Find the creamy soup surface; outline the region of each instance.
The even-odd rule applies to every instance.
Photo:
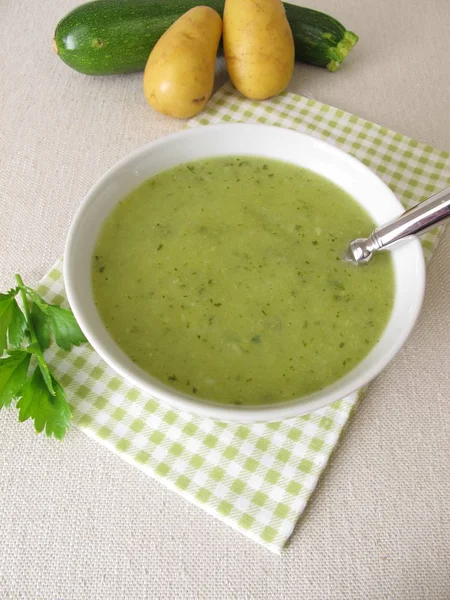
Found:
[[[389,253],[377,255],[368,266],[355,267],[341,260],[350,239],[368,235],[373,227],[372,219],[347,193],[321,176],[290,164],[260,158],[235,156],[218,158],[183,164],[152,177],[122,200],[106,219],[95,248],[92,271],[94,297],[100,315],[112,338],[135,363],[164,383],[190,395],[222,403],[241,405],[264,405],[295,399],[328,386],[353,368],[375,345],[389,320],[394,298],[394,271]]]

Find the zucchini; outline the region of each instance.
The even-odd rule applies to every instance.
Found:
[[[294,38],[296,60],[317,66],[324,67],[333,72],[337,70],[349,52],[358,41],[358,36],[344,27],[339,21],[324,13],[311,9],[285,3],[285,10]]]
[[[91,75],[109,75],[143,70],[152,49],[160,37],[179,17],[190,9],[200,4],[214,8],[222,17],[225,0],[206,0],[202,2],[195,0],[94,0],[76,8],[66,15],[57,25],[53,42],[54,50],[67,65],[79,72]],[[333,18],[321,12],[285,3],[286,12],[293,34],[295,44],[296,60],[322,67],[335,71],[358,40],[357,36]]]

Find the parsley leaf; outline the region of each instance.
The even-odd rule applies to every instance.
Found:
[[[26,333],[27,323],[24,315],[20,309],[18,303],[14,297],[12,304],[12,315],[10,321],[8,332],[8,338],[10,345],[16,348],[20,347]]]
[[[21,397],[16,406],[19,410],[19,421],[22,422],[30,418],[34,420],[35,429],[39,433],[45,429],[46,435],[50,437],[52,435],[58,439],[63,439],[66,430],[70,427],[70,409],[65,392],[53,376],[52,381],[55,392],[54,396],[51,395],[43,377],[40,369],[36,368],[33,374],[26,382],[21,391]]]
[[[71,412],[65,392],[51,372],[44,355],[45,349],[49,347],[52,333],[59,347],[69,350],[72,345],[78,345],[86,340],[71,311],[48,303],[33,290],[24,285],[20,275],[16,275],[17,287],[4,294],[0,294],[0,408],[10,406],[14,400],[19,413],[19,421],[33,419],[37,433],[45,430],[45,434],[61,440],[70,424]],[[22,309],[14,298],[20,293]],[[28,376],[30,365],[32,365],[32,375]],[[7,356],[2,358],[5,349]]]
[[[0,360],[0,410],[3,406],[8,407],[13,399],[17,397],[26,380],[27,372],[31,357],[26,351],[10,351],[8,357]]]
[[[6,294],[0,294],[0,356],[2,355],[7,345],[7,332],[12,318],[13,312],[12,304],[13,306],[14,297],[13,290],[12,290]]]
[[[71,311],[58,306],[49,304],[44,300],[32,289],[26,287],[26,291],[32,301],[44,315],[47,325],[53,333],[57,345],[65,350],[69,350],[73,344],[77,346],[87,341],[74,316]],[[42,315],[36,318],[42,322]],[[44,333],[44,341],[46,339]]]
[[[34,302],[31,308],[31,318],[36,336],[38,342],[42,350],[47,349],[50,345],[51,338],[50,335],[50,330],[46,316],[38,307]]]
[[[7,339],[12,347],[19,347],[25,335],[26,329],[26,320],[14,296],[18,293],[18,289],[13,289],[5,294],[0,294],[0,356],[2,355],[7,346]]]
[[[44,356],[40,347],[38,343],[33,343],[27,346],[27,352],[36,356],[37,362],[44,380],[50,392],[54,397],[55,391],[53,385],[52,377],[48,366],[45,360]]]
[[[47,320],[56,342],[58,346],[66,350],[70,349],[73,344],[77,346],[87,341],[76,320],[71,311],[48,304]]]

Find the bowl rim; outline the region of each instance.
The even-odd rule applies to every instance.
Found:
[[[372,381],[389,363],[407,340],[416,322],[422,306],[425,288],[425,265],[422,247],[416,236],[409,238],[408,243],[411,253],[415,254],[418,268],[416,285],[417,289],[414,306],[409,312],[407,324],[400,330],[395,343],[390,346],[384,354],[383,358],[369,368],[342,392],[324,393],[327,387],[312,394],[282,403],[265,406],[254,406],[219,404],[189,395],[166,385],[139,368],[142,375],[133,373],[110,353],[108,349],[91,330],[88,320],[84,317],[83,298],[77,291],[75,279],[72,275],[73,268],[72,253],[77,241],[81,223],[87,210],[95,200],[97,194],[110,179],[126,165],[158,147],[200,134],[204,131],[219,130],[224,127],[242,130],[246,128],[264,130],[274,130],[274,126],[263,124],[237,123],[228,123],[185,129],[150,142],[126,155],[106,171],[89,190],[78,208],[69,228],[65,246],[63,265],[63,275],[67,297],[73,313],[90,344],[97,353],[113,370],[138,389],[164,403],[183,411],[226,422],[250,423],[279,421],[292,418],[324,408],[334,402],[346,398]],[[387,185],[369,168],[353,156],[327,142],[304,133],[289,129],[276,127],[295,136],[300,136],[331,153],[341,157],[372,177],[376,177],[383,186],[398,214],[404,211],[402,204]],[[106,333],[106,328],[98,316]],[[281,160],[274,155],[274,160]],[[111,338],[111,343],[118,345]]]

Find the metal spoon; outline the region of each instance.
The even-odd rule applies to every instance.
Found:
[[[413,235],[419,235],[450,217],[450,186],[405,212],[400,216],[386,224],[375,229],[368,238],[355,239],[350,243],[344,258],[348,262],[358,265],[370,261],[374,252],[390,248],[396,242]]]

